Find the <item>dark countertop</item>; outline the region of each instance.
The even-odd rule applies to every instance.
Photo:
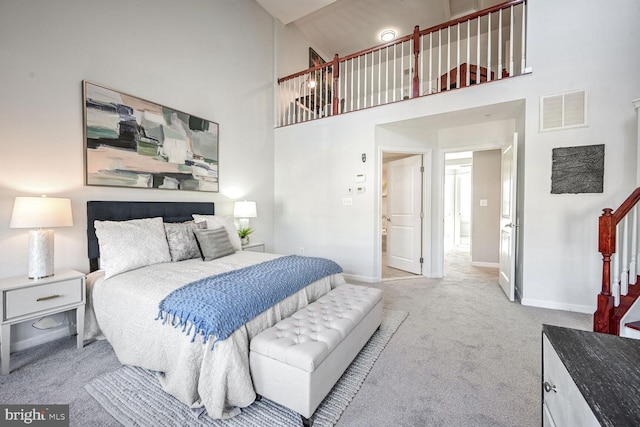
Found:
[[[543,331],[552,345],[601,425],[606,426],[640,426],[640,340],[626,338],[605,334],[547,325],[543,325]]]

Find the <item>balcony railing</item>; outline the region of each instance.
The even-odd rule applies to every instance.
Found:
[[[279,79],[278,108],[278,126],[288,125],[442,92],[523,74],[526,69],[526,0],[513,0],[422,31],[416,26],[413,33],[391,42],[340,58],[336,53],[332,61]]]

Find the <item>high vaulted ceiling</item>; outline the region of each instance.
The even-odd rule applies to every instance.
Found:
[[[398,37],[410,34],[416,25],[423,29],[438,25],[467,14],[506,2],[506,0],[257,0],[271,15],[277,18],[285,25],[294,25],[311,40],[315,47],[329,60],[336,54],[343,56],[381,44],[380,33],[386,29],[394,29]]]

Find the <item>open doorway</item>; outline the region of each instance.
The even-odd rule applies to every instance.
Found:
[[[455,258],[458,264],[465,264],[477,267],[495,268],[497,276],[500,257],[500,217],[501,195],[501,149],[485,149],[470,151],[445,153],[445,168],[443,202],[444,210],[444,239],[443,246],[446,259]]]
[[[383,152],[381,191],[382,234],[381,245],[381,280],[395,280],[401,278],[412,278],[422,274],[423,259],[422,250],[423,221],[424,217],[423,208],[423,189],[424,160],[422,154],[414,153],[403,153]]]

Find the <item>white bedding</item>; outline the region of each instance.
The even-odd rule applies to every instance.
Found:
[[[248,363],[249,340],[260,332],[312,302],[344,282],[342,275],[334,275],[315,282],[264,312],[237,330],[228,339],[216,343],[214,351],[210,351],[211,342],[204,345],[199,335],[194,342],[179,328],[174,328],[157,320],[159,302],[173,290],[200,278],[254,264],[278,257],[278,255],[245,251],[239,251],[232,255],[206,262],[198,259],[152,265],[104,279],[104,272],[98,271],[90,274],[87,280],[88,296],[87,321],[85,339],[106,338],[113,347],[120,362],[164,373],[160,380],[163,389],[194,409],[204,406],[211,418],[225,418],[236,415],[240,408],[250,405],[255,399]]]

